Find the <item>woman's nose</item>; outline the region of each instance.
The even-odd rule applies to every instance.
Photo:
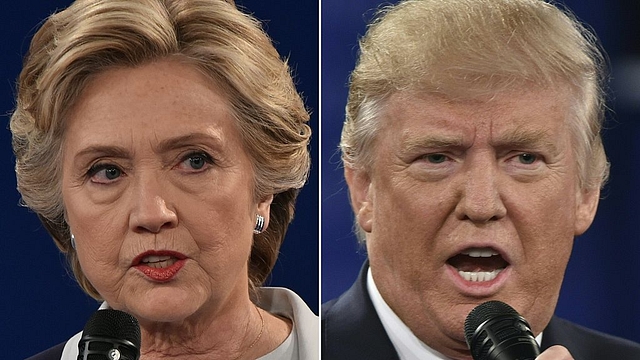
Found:
[[[131,211],[129,219],[131,230],[138,232],[146,232],[157,233],[163,229],[176,227],[178,221],[177,214],[168,201],[168,195],[161,182],[156,178],[138,181],[134,187],[131,202],[132,202]]]

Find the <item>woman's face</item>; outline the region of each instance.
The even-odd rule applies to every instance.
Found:
[[[63,153],[62,191],[68,224],[75,237],[79,260],[84,274],[111,307],[132,313],[142,321],[159,322],[175,322],[231,309],[248,301],[247,263],[251,248],[256,213],[268,218],[271,197],[261,200],[254,200],[252,166],[226,100],[217,88],[194,68],[176,61],[165,60],[134,68],[109,69],[92,79],[74,106],[67,120]]]

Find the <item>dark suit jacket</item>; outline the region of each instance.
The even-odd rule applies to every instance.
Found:
[[[27,359],[25,360],[60,360],[60,358],[66,342],[57,345],[56,346],[42,352]]]
[[[358,278],[351,288],[338,298],[323,304],[321,317],[322,347],[322,358],[326,360],[399,360],[398,356],[375,310],[366,288],[366,275],[368,264],[364,265]],[[562,345],[567,348],[576,360],[640,360],[640,344],[601,333],[579,326],[554,316],[545,330],[542,342],[542,350],[557,344]]]

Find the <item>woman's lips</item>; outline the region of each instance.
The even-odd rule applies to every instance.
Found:
[[[147,251],[137,256],[132,262],[132,267],[143,273],[144,275],[152,280],[159,282],[166,282],[172,280],[185,264],[187,257],[183,254],[173,251]]]

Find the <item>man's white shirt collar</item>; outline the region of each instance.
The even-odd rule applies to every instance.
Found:
[[[370,267],[367,273],[367,289],[375,309],[382,323],[384,328],[399,356],[399,360],[448,360],[448,358],[428,346],[415,336],[409,328],[404,323],[393,311],[384,300],[378,290],[373,279]],[[541,344],[542,337],[542,333],[536,337],[538,344]]]

